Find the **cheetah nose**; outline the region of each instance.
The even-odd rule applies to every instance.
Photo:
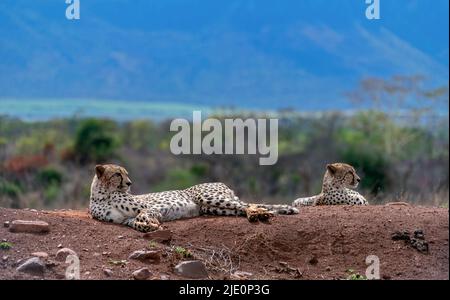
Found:
[[[359,178],[356,179],[358,183],[362,180]]]
[[[126,186],[131,186],[132,182],[130,181],[126,183],[128,185]]]

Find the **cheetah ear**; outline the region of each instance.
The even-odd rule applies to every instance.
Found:
[[[105,171],[105,167],[102,165],[96,165],[95,169],[96,171],[97,178],[101,178],[101,177],[104,173]]]
[[[327,166],[327,170],[332,174],[335,174],[337,170],[337,167],[332,164],[328,164]]]

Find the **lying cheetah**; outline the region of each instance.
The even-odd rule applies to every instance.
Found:
[[[297,209],[287,205],[280,205],[248,204],[241,201],[235,196],[234,192],[222,183],[208,183],[196,185],[186,189],[139,195],[133,195],[129,193],[131,182],[125,169],[116,165],[97,165],[95,169],[96,173],[92,181],[89,212],[94,219],[127,225],[141,232],[147,232],[159,229],[162,222],[185,218],[190,218],[205,214],[210,215],[235,216],[247,216],[250,221],[261,220],[266,220],[274,214],[298,214]]]
[[[325,205],[369,205],[366,199],[356,191],[350,190],[357,188],[360,181],[360,177],[356,173],[355,169],[350,165],[343,163],[328,164],[326,170],[323,180],[322,192],[318,195],[310,197],[297,199],[293,202],[293,206],[299,207],[302,206]]]

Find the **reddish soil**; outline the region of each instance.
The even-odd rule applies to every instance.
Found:
[[[12,249],[0,251],[0,279],[38,279],[42,278],[15,271],[19,260],[30,258],[33,252],[41,251],[49,253],[48,261],[54,261],[59,244],[72,249],[80,256],[81,279],[132,279],[132,272],[145,266],[153,272],[153,279],[169,278],[180,279],[173,271],[175,265],[182,260],[188,260],[176,253],[175,246],[181,246],[188,250],[195,259],[200,259],[206,262],[211,279],[234,279],[230,274],[233,270],[250,272],[249,279],[344,279],[348,277],[348,268],[365,275],[366,265],[365,260],[368,255],[377,255],[380,260],[380,272],[383,279],[449,279],[449,209],[398,205],[362,207],[316,207],[302,208],[300,215],[275,217],[269,224],[251,224],[245,218],[225,217],[202,217],[165,223],[164,227],[174,232],[170,244],[149,243],[142,234],[124,226],[102,223],[92,219],[84,211],[41,211],[0,209],[0,239],[12,243]],[[46,234],[11,233],[2,223],[17,219],[47,221],[52,229]],[[395,241],[390,237],[394,232],[407,230],[412,233],[417,229],[422,229],[429,244],[429,254],[424,254],[402,241]],[[160,249],[163,255],[160,262],[151,264],[127,259],[134,250]],[[65,263],[57,263],[57,265],[47,269],[43,278],[48,279],[64,278]],[[114,261],[127,260],[125,265],[113,265]],[[109,277],[103,272],[106,267],[114,273]]]

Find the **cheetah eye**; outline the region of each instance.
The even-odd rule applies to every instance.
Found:
[[[113,175],[115,176],[120,176],[122,175],[118,172]]]

